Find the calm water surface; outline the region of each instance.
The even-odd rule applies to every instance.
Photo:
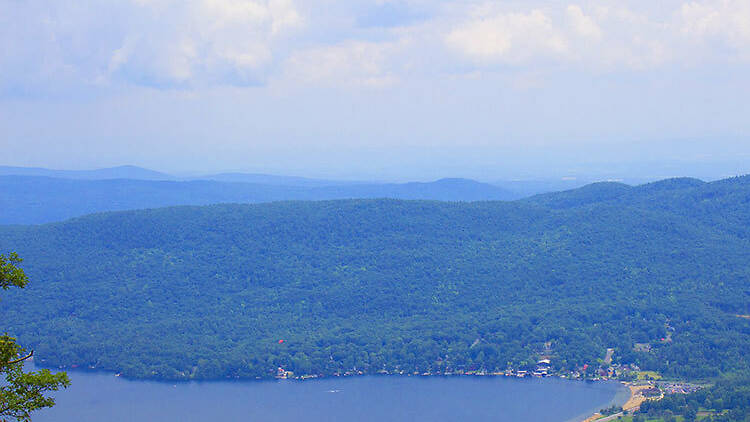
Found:
[[[617,383],[590,383],[552,379],[521,379],[498,377],[415,377],[377,376],[321,379],[304,381],[194,382],[177,384],[147,381],[131,381],[103,373],[69,372],[73,385],[68,389],[57,394],[58,403],[55,408],[38,412],[34,418],[34,422],[141,421],[179,422],[202,421],[393,421],[560,421],[579,420],[596,410],[614,403],[623,404],[627,398],[626,388]]]

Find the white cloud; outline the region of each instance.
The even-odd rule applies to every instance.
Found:
[[[254,83],[261,78],[265,67],[273,62],[275,42],[288,30],[293,30],[303,25],[303,20],[291,0],[202,0],[194,2],[184,2],[160,0],[137,0],[137,4],[144,8],[149,24],[136,35],[123,40],[123,45],[111,54],[108,70],[111,74],[125,74],[125,78],[140,77],[160,83]]]
[[[123,83],[156,86],[244,85],[262,82],[280,54],[291,44],[289,37],[305,26],[305,19],[292,0],[130,0],[119,2],[97,2],[85,1],[70,3],[17,2],[3,3],[0,14],[0,90],[46,90],[56,84],[62,86],[98,86]]]
[[[586,38],[599,39],[602,37],[602,30],[592,17],[585,14],[580,6],[576,5],[569,5],[566,9],[566,14],[574,33]]]
[[[586,69],[598,72],[623,68],[643,70],[659,66],[673,58],[673,49],[677,48],[673,34],[674,30],[665,24],[663,15],[649,15],[648,11],[627,9],[615,2],[603,1],[593,2],[584,0],[584,4],[553,4],[541,9],[530,9],[517,6],[515,10],[500,9],[490,6],[477,8],[451,27],[445,36],[446,44],[453,51],[479,65],[509,64],[519,67],[553,63],[579,70]]]
[[[601,30],[601,36],[596,44],[584,44],[579,47],[585,53],[580,56],[581,63],[585,66],[601,70],[620,70],[627,69],[641,71],[657,68],[673,60],[678,49],[668,23],[669,15],[661,16],[655,12],[651,14],[641,9],[632,9],[613,3],[592,8],[592,18]]]
[[[395,54],[404,48],[404,44],[397,42],[379,42],[348,41],[336,45],[313,48],[296,52],[290,56],[284,65],[284,78],[300,83],[307,83],[373,87],[380,87],[389,85],[396,82],[395,70],[390,62]]]
[[[750,60],[750,0],[680,0],[619,2],[614,0],[577,0],[573,2],[468,0],[459,2],[440,0],[321,0],[315,3],[294,0],[124,0],[115,2],[4,2],[0,17],[0,91],[49,90],[87,85],[96,87],[125,84],[194,88],[221,85],[257,85],[272,79],[275,84],[305,81],[310,84],[330,84],[384,86],[409,77],[503,72],[507,67],[536,74],[564,69],[581,72],[646,71],[673,64],[703,66]],[[358,25],[362,13],[370,15],[369,25]]]
[[[449,32],[445,38],[447,45],[474,60],[481,62],[496,62],[519,63],[533,58],[565,55],[568,50],[568,42],[558,29],[554,26],[551,18],[541,10],[532,10],[527,13],[501,13],[484,16],[477,16],[467,22],[461,24]]]
[[[694,1],[683,4],[680,10],[681,25],[680,29],[691,41],[703,44],[721,43],[733,49],[740,59],[750,59],[750,3],[746,0],[717,0],[715,1]]]
[[[299,12],[291,0],[274,0],[269,3],[269,8],[272,19],[272,34],[274,35],[278,34],[287,29],[299,27],[303,25],[304,21]]]

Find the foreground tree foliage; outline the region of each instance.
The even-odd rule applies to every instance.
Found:
[[[45,395],[46,392],[55,391],[62,387],[67,387],[70,383],[66,373],[52,374],[47,368],[36,372],[25,372],[23,366],[25,361],[32,356],[32,352],[27,353],[15,340],[6,333],[0,337],[0,376],[4,377],[4,382],[0,383],[0,421],[15,419],[21,421],[28,421],[32,411],[55,405],[54,399]],[[22,261],[16,253],[10,253],[8,257],[0,254],[0,288],[6,290],[12,287],[24,288],[28,283],[28,279],[23,271],[18,265]]]

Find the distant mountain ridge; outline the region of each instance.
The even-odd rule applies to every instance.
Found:
[[[672,178],[636,186],[615,182],[599,182],[564,191],[540,194],[523,199],[524,195],[514,190],[469,179],[447,178],[429,182],[387,183],[334,181],[301,177],[258,174],[228,173],[202,176],[188,180],[177,179],[170,175],[134,166],[123,166],[106,169],[79,171],[13,167],[0,167],[0,224],[41,224],[99,212],[154,208],[181,205],[205,205],[223,203],[257,203],[290,200],[318,200],[384,198],[416,200],[463,201],[521,200],[529,204],[560,209],[590,206],[612,201],[648,200],[649,196],[667,191],[674,192],[705,187],[710,190],[727,183],[733,183],[731,179],[708,183],[694,178]]]
[[[445,179],[427,183],[381,184],[355,184],[331,186],[295,186],[203,180],[178,181],[119,179],[87,180],[33,176],[0,176],[0,224],[42,224],[98,212],[153,208],[180,205],[204,205],[220,203],[253,203],[289,200],[315,200],[369,198],[424,199],[447,201],[506,200],[519,198],[516,194],[495,186],[465,179]]]
[[[356,184],[360,182],[332,180],[293,176],[277,175],[257,173],[227,172],[189,176],[178,176],[133,165],[125,165],[113,167],[85,170],[61,170],[36,167],[0,166],[0,176],[38,176],[71,179],[88,180],[126,179],[137,180],[185,181],[204,180],[226,182],[234,182],[273,185],[319,187],[324,186]]]
[[[60,178],[90,180],[119,179],[154,180],[175,180],[173,176],[156,171],[136,166],[128,165],[114,167],[89,170],[59,170],[35,167],[0,166],[0,176],[39,176]]]
[[[321,179],[293,176],[286,176],[254,173],[227,172],[229,173],[221,173],[185,178],[185,180],[207,180],[225,182],[250,183],[279,186],[293,186],[316,187],[342,185],[363,184],[368,182],[342,181]]]

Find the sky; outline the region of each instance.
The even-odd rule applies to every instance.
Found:
[[[0,0],[0,165],[85,169],[130,164],[173,173],[243,171],[335,178],[393,180],[427,180],[442,177],[470,177],[481,180],[576,177],[645,177],[693,176],[714,179],[750,171],[750,0],[634,1],[312,0],[146,0],[74,1]]]

